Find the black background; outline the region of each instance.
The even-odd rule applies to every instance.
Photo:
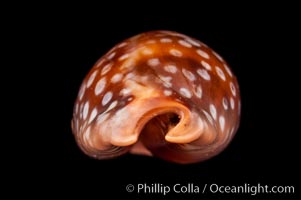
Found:
[[[182,9],[157,12],[158,10],[145,11],[141,9],[120,12],[111,8],[101,7],[99,11],[65,8],[42,14],[43,10],[21,22],[27,22],[26,27],[36,30],[27,34],[37,42],[35,60],[40,66],[36,77],[44,86],[43,92],[33,83],[32,88],[47,105],[46,107],[38,105],[34,106],[43,113],[35,118],[37,124],[41,127],[35,137],[30,155],[34,158],[33,166],[40,178],[38,183],[45,187],[50,194],[54,194],[58,191],[66,191],[73,194],[100,195],[122,194],[125,198],[145,198],[147,194],[126,193],[125,186],[129,184],[145,183],[149,184],[158,183],[168,185],[193,183],[197,185],[216,183],[222,185],[262,184],[275,185],[297,185],[297,161],[301,160],[297,152],[299,109],[298,94],[299,74],[296,70],[300,67],[298,46],[296,25],[298,21],[294,13],[285,8],[274,10],[265,8],[249,11],[241,10],[231,15],[226,11],[217,15],[220,11],[214,10],[209,14],[197,9],[189,12],[192,7],[183,7]],[[76,145],[70,127],[73,105],[83,78],[97,60],[118,42],[142,32],[159,29],[176,31],[197,38],[218,52],[229,64],[239,81],[242,99],[242,112],[240,128],[228,148],[219,155],[205,162],[189,165],[180,165],[166,162],[155,158],[127,155],[111,160],[94,160],[83,154]],[[193,198],[198,199],[223,198],[222,194],[188,194],[175,196],[179,199]],[[286,194],[268,195],[273,198],[279,197],[287,199],[294,196]],[[44,16],[42,22],[31,23],[37,16]],[[247,198],[251,195],[228,195],[228,197]],[[189,10],[187,14],[177,14],[183,10]],[[55,182],[49,187],[44,186],[51,181]],[[24,41],[30,45],[32,39]],[[158,193],[157,198],[162,199],[162,195]],[[257,195],[257,199],[267,196]],[[284,15],[283,10],[290,13]]]

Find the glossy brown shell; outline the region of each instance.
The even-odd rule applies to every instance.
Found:
[[[226,62],[216,53],[206,45],[195,39],[179,33],[168,31],[154,31],[137,35],[122,42],[114,47],[96,63],[87,75],[82,84],[75,104],[72,123],[72,129],[77,142],[82,150],[90,156],[101,159],[113,158],[128,152],[159,157],[165,160],[181,163],[193,163],[208,159],[222,151],[230,142],[238,128],[240,115],[240,97],[238,83]]]

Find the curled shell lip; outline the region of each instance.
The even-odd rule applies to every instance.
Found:
[[[102,137],[100,141],[106,141],[107,144],[118,146],[127,146],[132,145],[137,142],[140,134],[144,127],[151,119],[155,118],[160,115],[168,113],[173,113],[179,116],[180,120],[179,123],[168,131],[165,136],[165,140],[172,143],[188,143],[193,141],[200,137],[202,133],[203,125],[202,121],[198,117],[198,116],[191,113],[189,109],[183,105],[177,102],[169,100],[165,100],[160,98],[154,98],[152,99],[143,99],[137,100],[129,105],[125,107],[116,114],[115,121],[113,116],[112,118],[113,120],[103,122],[100,126],[98,133],[102,133],[100,137]],[[119,124],[120,118],[124,121],[124,117],[131,116],[131,123]],[[92,140],[97,143],[91,145],[102,150],[102,146],[97,142],[100,140]],[[111,134],[104,134],[103,131],[106,131]]]
[[[141,133],[141,132],[143,128],[151,119],[163,114],[169,113],[173,113],[179,116],[180,121],[172,128],[167,132],[165,136],[165,140],[172,143],[188,143],[193,141],[200,137],[200,136],[202,132],[203,125],[202,121],[198,120],[199,124],[197,124],[199,128],[198,132],[194,131],[188,132],[186,128],[191,122],[192,115],[190,111],[184,106],[180,104],[173,102],[174,103],[168,102],[167,101],[168,106],[161,105],[163,106],[161,107],[155,108],[147,113],[139,120],[137,128],[137,132]],[[196,125],[195,123],[193,126]]]

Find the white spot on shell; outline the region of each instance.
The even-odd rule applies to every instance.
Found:
[[[217,112],[215,106],[212,104],[211,103],[209,107],[210,111],[210,112],[214,120],[218,119],[217,118]]]
[[[183,38],[187,36],[184,35],[179,33],[168,31],[160,31],[160,32],[168,35],[175,36]]]
[[[180,88],[179,92],[180,92],[181,95],[187,98],[191,98],[192,96],[191,92],[186,88]]]
[[[79,100],[82,100],[84,94],[86,89],[86,85],[83,83],[80,89],[78,96],[79,96]]]
[[[195,96],[198,98],[202,98],[202,87],[200,85],[196,87]]]
[[[204,115],[205,115],[209,122],[213,125],[213,120],[209,113],[204,110],[203,111]]]
[[[222,57],[217,53],[214,51],[211,52],[222,62],[224,61]]]
[[[123,77],[124,76],[120,73],[115,74],[111,79],[112,84],[113,83],[117,83],[121,81]]]
[[[95,90],[94,91],[96,96],[100,94],[104,89],[106,84],[106,78],[104,77],[98,81],[95,87]]]
[[[231,81],[230,84],[230,89],[234,97],[236,96],[236,90],[234,85]]]
[[[100,59],[96,65],[96,67],[100,67],[104,62],[105,61],[107,60],[103,59]]]
[[[93,82],[96,76],[98,71],[94,71],[89,78],[87,82],[87,83],[86,87],[89,88]]]
[[[154,67],[160,64],[160,62],[158,58],[152,58],[148,60],[147,63],[149,66]]]
[[[140,38],[142,37],[142,34],[138,34],[140,35],[137,35],[133,37],[130,38],[131,43],[132,42],[135,42]]]
[[[108,112],[113,109],[117,106],[118,102],[116,99],[115,101],[113,101],[105,112]]]
[[[169,53],[174,56],[179,57],[183,56],[182,55],[182,52],[176,49],[170,49]]]
[[[88,101],[84,104],[83,111],[83,119],[85,120],[87,117],[89,109],[89,102]]]
[[[122,43],[117,46],[117,48],[121,48],[127,45],[127,43],[125,42]]]
[[[108,63],[108,64],[104,66],[101,72],[101,74],[102,76],[108,73],[111,69],[113,64],[112,63]]]
[[[108,92],[104,95],[104,96],[102,100],[102,105],[105,106],[111,99],[113,95],[114,94],[110,91]]]
[[[136,75],[133,73],[128,73],[125,77],[124,79],[127,80],[132,78]]]
[[[235,103],[233,98],[231,96],[230,101],[231,110],[232,109],[236,108],[235,107]]]
[[[228,102],[226,98],[227,97],[223,97],[222,103],[225,110],[228,110]]]
[[[172,91],[170,90],[164,90],[164,92],[163,92],[165,96],[169,96],[172,95]]]
[[[170,81],[172,80],[172,77],[168,76],[166,76],[158,75],[159,79],[162,81],[164,86],[167,87],[171,87],[172,85]]]
[[[113,58],[114,58],[114,57],[116,54],[116,52],[111,52],[113,53],[109,54],[107,58],[110,60]]]
[[[173,41],[169,38],[161,38],[160,41],[162,43],[171,43]]]
[[[224,73],[218,66],[214,67],[216,68],[216,71],[219,77],[224,81],[226,80],[226,78]]]
[[[196,51],[198,55],[199,55],[207,59],[209,59],[209,55],[204,51],[200,49],[197,49]]]
[[[131,55],[127,54],[124,54],[117,59],[120,61],[121,61],[126,59]]]
[[[163,85],[168,88],[172,87],[172,83],[168,82],[163,82]]]
[[[202,45],[197,41],[188,37],[186,37],[185,40],[189,43],[195,46],[199,47]]]
[[[142,50],[142,54],[145,55],[149,55],[153,54],[153,51],[152,50],[148,48],[145,48]]]
[[[204,68],[208,70],[211,70],[213,68],[210,66],[211,65],[206,62],[202,60],[201,63]]]
[[[119,93],[121,96],[125,96],[131,94],[131,89],[127,88],[123,88]]]
[[[164,65],[164,70],[167,72],[175,74],[177,71],[177,67],[174,65],[166,65],[165,67]]]
[[[197,71],[198,75],[202,77],[202,78],[206,80],[210,80],[210,76],[206,70],[204,69],[198,69]]]
[[[178,43],[183,46],[189,48],[193,47],[192,46],[191,44],[184,40],[178,40]]]
[[[134,68],[136,64],[136,61],[133,59],[129,59],[127,60],[120,66],[120,70],[124,70],[125,69],[130,70]]]
[[[190,81],[192,81],[196,80],[196,78],[194,74],[190,71],[185,69],[186,68],[182,68],[182,72],[185,77]]]
[[[219,117],[219,122],[221,131],[224,131],[225,123],[225,118],[222,116]]]
[[[227,72],[230,76],[231,78],[233,76],[231,71],[229,67],[225,64],[224,63],[224,67]]]
[[[98,109],[94,108],[91,113],[90,116],[88,123],[91,123],[95,118],[97,114],[97,110]]]

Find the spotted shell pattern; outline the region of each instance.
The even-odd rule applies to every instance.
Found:
[[[100,159],[114,158],[128,152],[132,153],[158,157],[165,160],[178,163],[196,163],[210,158],[221,152],[231,141],[238,128],[240,116],[240,96],[238,84],[236,78],[223,58],[202,42],[182,34],[169,31],[153,31],[137,35],[118,44],[105,55],[99,59],[84,79],[81,86],[75,103],[72,122],[72,129],[78,145],[87,155]]]

